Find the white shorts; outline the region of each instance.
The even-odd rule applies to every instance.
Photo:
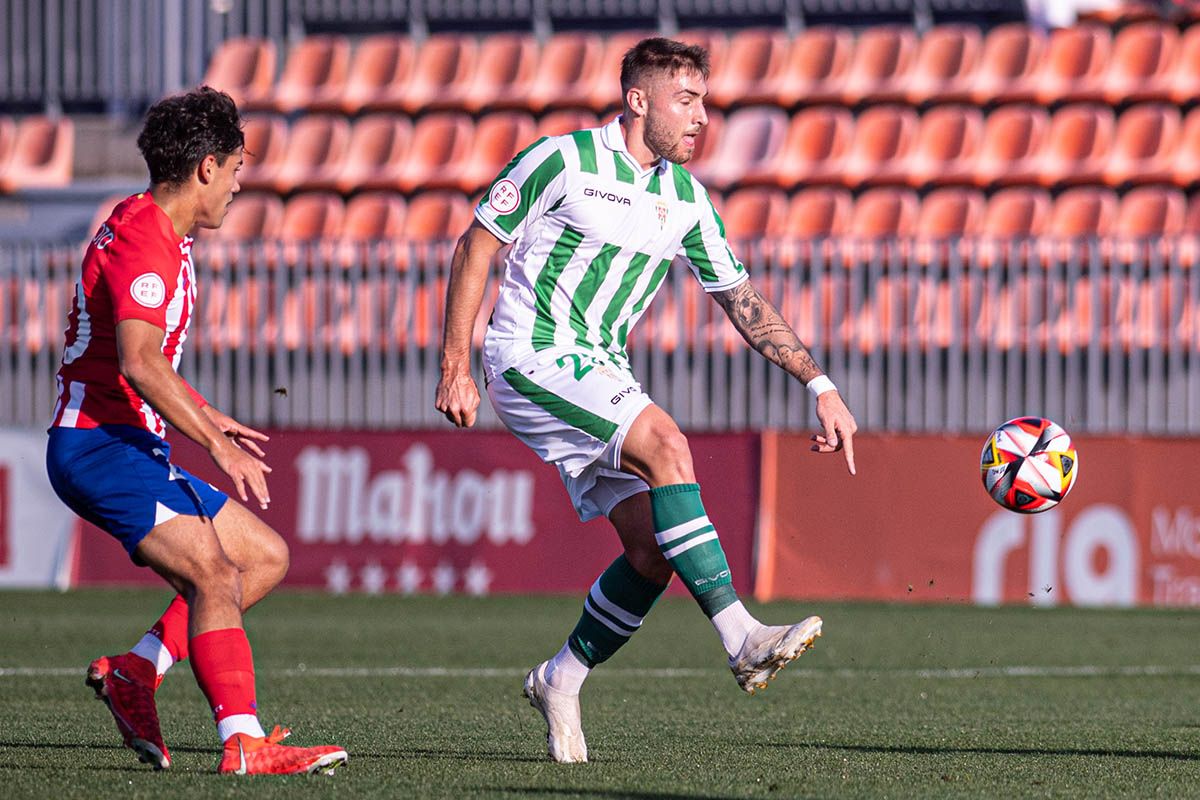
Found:
[[[636,418],[652,402],[629,372],[594,357],[589,350],[556,347],[533,356],[498,374],[486,387],[496,413],[507,428],[547,462],[556,465],[581,521],[607,515],[620,501],[649,488],[641,479],[619,470],[622,441]]]

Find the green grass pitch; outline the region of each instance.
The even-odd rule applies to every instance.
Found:
[[[543,721],[520,695],[524,671],[556,650],[576,620],[582,598],[402,598],[280,593],[246,617],[258,667],[258,692],[263,723],[291,725],[295,744],[343,744],[351,762],[333,777],[239,778],[214,775],[218,752],[215,733],[187,665],[176,666],[159,692],[159,708],[174,767],[156,775],[122,748],[108,713],[82,684],[89,658],[130,647],[170,598],[158,591],[81,591],[68,594],[0,592],[0,784],[6,797],[136,798],[266,796],[440,798],[1126,797],[1195,797],[1200,790],[1200,613],[839,604],[772,604],[753,608],[767,622],[786,622],[815,611],[825,617],[825,634],[815,649],[787,668],[767,691],[750,698],[737,689],[709,623],[687,599],[662,600],[633,642],[591,677],[581,698],[592,764],[562,766],[546,761]]]

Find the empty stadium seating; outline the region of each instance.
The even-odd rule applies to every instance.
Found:
[[[50,118],[43,116],[29,116],[7,129],[11,138],[7,158],[0,162],[0,194],[33,188],[60,187],[69,184],[73,176],[74,124],[69,117]],[[0,130],[0,148],[3,147],[4,132]]]

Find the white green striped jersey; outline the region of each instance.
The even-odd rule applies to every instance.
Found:
[[[503,281],[485,340],[485,359],[489,378],[535,353],[561,347],[582,348],[627,368],[626,338],[659,289],[674,258],[681,257],[706,292],[727,290],[747,279],[747,274],[726,243],[724,226],[703,186],[682,167],[663,160],[644,171],[626,149],[618,118],[602,127],[539,140],[517,155],[497,177],[475,211],[478,221],[501,240],[513,245],[507,258]]]

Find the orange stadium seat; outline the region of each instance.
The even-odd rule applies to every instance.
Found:
[[[427,188],[449,188],[455,185],[453,171],[456,166],[463,163],[472,149],[474,136],[474,125],[470,117],[460,112],[437,112],[420,118],[414,127],[412,144],[408,156],[397,174],[396,187],[407,194]]]
[[[1165,261],[1170,259],[1175,239],[1184,232],[1187,210],[1187,199],[1178,189],[1155,186],[1144,186],[1130,191],[1121,198],[1112,232],[1116,240],[1115,257],[1123,263],[1146,262],[1158,257]]]
[[[417,52],[411,76],[402,89],[383,100],[374,102],[368,107],[386,110],[400,110],[412,115],[431,109],[447,109],[453,107],[473,76],[478,59],[478,45],[474,36],[443,33],[433,35],[426,39]]]
[[[328,257],[330,246],[342,228],[345,211],[344,203],[340,196],[325,192],[305,192],[296,195],[286,202],[279,232],[279,238],[283,245],[284,260],[290,265],[295,265],[308,250],[318,248]]]
[[[324,97],[311,104],[313,109],[354,114],[375,103],[386,104],[395,101],[395,96],[402,91],[411,75],[415,58],[415,47],[410,37],[393,34],[380,34],[365,37],[355,50],[342,91],[338,95]]]
[[[202,83],[228,93],[241,108],[249,97],[264,97],[270,92],[275,76],[277,58],[275,45],[269,38],[235,37],[222,42],[208,64]]]
[[[480,119],[476,126],[473,146],[467,156],[446,178],[454,182],[453,186],[469,194],[480,190],[489,185],[514,155],[534,141],[535,122],[529,113],[517,111],[496,111]]]
[[[394,192],[376,191],[358,194],[346,204],[345,213],[338,236],[338,255],[343,266],[368,263],[372,248],[378,245],[390,249],[402,236],[406,210],[406,204],[402,196]]]
[[[1111,233],[1116,216],[1118,202],[1115,193],[1108,189],[1087,186],[1069,189],[1056,198],[1045,235],[1058,238],[1085,238],[1105,236]]]
[[[906,80],[907,100],[913,104],[956,102],[970,102],[974,75],[979,63],[982,46],[982,38],[977,26],[962,24],[948,24],[934,27],[921,38],[911,73]]]
[[[1052,205],[1049,193],[1044,190],[1026,187],[1013,187],[997,191],[987,203],[975,243],[976,256],[983,267],[989,267],[994,264],[1007,262],[1015,257],[1022,262],[1026,261],[1033,250],[1033,239],[1042,235],[1048,226]]]
[[[852,196],[849,191],[838,188],[815,187],[802,189],[791,198],[783,235],[802,239],[825,238],[843,235],[849,230],[853,204]]]
[[[988,202],[979,233],[983,237],[990,239],[1028,238],[1042,235],[1048,227],[1052,203],[1049,193],[1042,189],[1023,187],[1013,187],[997,191]]]
[[[417,263],[423,263],[425,259],[434,258],[442,254],[433,246],[455,239],[461,235],[471,223],[473,210],[466,197],[457,192],[439,191],[428,191],[415,196],[409,203],[408,209],[400,239],[411,246],[406,250],[402,250],[397,265],[403,268],[410,263],[409,254],[415,255]]]
[[[1175,153],[1181,129],[1181,117],[1176,107],[1157,103],[1146,103],[1129,108],[1118,118],[1112,150],[1105,163],[1104,181],[1113,187],[1136,183],[1170,183],[1173,174]]]
[[[985,121],[980,153],[975,163],[974,172],[976,184],[983,187],[1036,183],[1038,176],[1038,157],[1049,129],[1049,117],[1043,109],[1027,105],[1016,104],[1001,107],[990,113]]]
[[[539,113],[551,108],[586,108],[587,93],[590,89],[603,54],[602,42],[598,35],[592,33],[570,32],[560,32],[551,37],[544,45],[535,76],[528,95],[515,106]],[[509,103],[503,107],[515,107]]]
[[[274,176],[283,160],[287,148],[288,130],[287,122],[282,116],[273,114],[254,114],[245,116],[243,129],[244,137],[243,165],[239,175],[239,182],[244,189],[266,189],[271,188]]]
[[[918,123],[916,112],[906,106],[882,105],[869,108],[858,116],[851,146],[843,163],[842,178],[844,184],[851,188],[904,182],[906,160],[915,139]]]
[[[909,75],[914,63],[917,47],[916,34],[911,26],[881,25],[864,29],[858,36],[842,87],[842,101],[850,106],[863,102],[900,102],[905,101]]]
[[[1184,225],[1184,233],[1190,235],[1200,235],[1200,193],[1193,195],[1189,201],[1185,216]]]
[[[12,152],[13,147],[15,143],[17,126],[14,120],[10,117],[6,115],[0,115],[0,171],[3,171],[5,165]]]
[[[974,237],[981,231],[986,205],[984,195],[980,190],[955,187],[946,187],[932,191],[922,199],[915,226],[915,233],[919,240],[917,250],[917,258],[925,263],[935,262],[946,264],[953,247],[966,256],[967,249],[961,241],[965,237]]]
[[[843,162],[853,137],[854,121],[852,113],[847,109],[835,106],[817,106],[799,111],[792,117],[784,143],[777,158],[767,168],[747,177],[751,182],[775,184],[785,189],[798,185],[841,183]]]
[[[347,204],[339,236],[344,241],[361,242],[385,239],[397,239],[403,234],[406,211],[406,203],[402,196],[394,192],[372,191],[356,195]]]
[[[1163,14],[1162,6],[1154,2],[1145,2],[1141,0],[1119,0],[1115,2],[1102,4],[1098,7],[1090,8],[1086,6],[1079,7],[1077,19],[1084,21],[1091,21],[1098,22],[1111,27],[1118,27],[1149,20],[1157,20],[1162,18]]]
[[[8,193],[28,188],[62,187],[70,183],[73,175],[73,166],[75,131],[73,122],[69,117],[51,118],[39,115],[22,118],[17,124],[9,158],[5,164],[0,166],[0,192]]]
[[[264,93],[249,95],[246,102],[248,109],[268,109],[285,113],[308,108],[315,102],[328,102],[339,97],[344,88],[349,66],[349,44],[345,37],[329,35],[313,35],[305,38],[290,51],[278,81]]]
[[[223,223],[220,228],[203,231],[203,236],[223,241],[235,242],[278,238],[282,227],[284,212],[284,204],[281,198],[272,193],[247,191],[239,193],[235,198]]]
[[[971,79],[971,99],[979,105],[990,105],[995,103],[1028,102],[1034,99],[1034,79],[1046,46],[1045,34],[1023,23],[1009,23],[998,26],[989,32],[984,40],[979,65]]]
[[[874,239],[912,236],[916,231],[916,225],[919,214],[919,203],[916,193],[911,190],[886,187],[878,187],[864,192],[855,202],[846,234],[854,239]]]
[[[1047,139],[1040,156],[1038,182],[1047,187],[1097,183],[1101,182],[1107,157],[1111,149],[1115,123],[1110,107],[1087,103],[1063,106],[1051,118]]]
[[[623,31],[610,33],[604,41],[602,54],[597,66],[591,86],[584,100],[586,105],[599,114],[603,114],[620,109],[622,105],[622,96],[620,82],[620,72],[622,59],[625,53],[643,39],[654,34],[640,31]]]
[[[786,233],[784,228],[788,211],[788,198],[782,190],[770,188],[744,188],[731,192],[719,208],[725,226],[727,238],[737,246],[745,247],[758,244],[763,240],[775,239]]]
[[[1184,119],[1173,161],[1172,178],[1175,184],[1184,188],[1191,188],[1200,184],[1200,106],[1188,113]]]
[[[346,118],[339,115],[311,114],[300,117],[292,126],[289,132],[287,147],[277,169],[271,177],[269,182],[272,189],[282,194],[286,194],[296,189],[308,188],[309,182],[332,185],[346,158],[350,139],[350,125]]]
[[[1104,99],[1111,104],[1152,100],[1167,101],[1170,97],[1170,74],[1174,65],[1179,36],[1174,28],[1158,22],[1143,22],[1128,27],[1120,31],[1114,40],[1111,60],[1104,75]]]
[[[1096,101],[1104,98],[1103,76],[1111,58],[1111,35],[1108,29],[1094,24],[1084,24],[1072,27],[1056,29],[1051,33],[1041,65],[1034,77],[1036,99],[1045,105],[1065,102]]]
[[[529,95],[536,71],[539,53],[538,44],[531,35],[522,33],[495,33],[482,39],[474,72],[466,82],[449,88],[447,98],[455,107],[473,113],[517,99],[516,107],[523,107],[523,98]]]
[[[973,183],[975,162],[981,144],[984,126],[982,115],[976,107],[948,105],[935,107],[924,114],[921,118],[914,145],[906,165],[907,183],[917,188],[939,185],[968,185]]]
[[[841,237],[849,227],[853,204],[852,195],[848,190],[830,187],[813,187],[800,190],[791,199],[781,238],[777,245],[778,261],[782,267],[787,268],[797,263],[804,265],[812,262],[815,257],[823,263],[829,263],[835,244],[834,237]]]
[[[1170,100],[1178,104],[1194,103],[1200,96],[1200,25],[1194,25],[1185,30],[1180,39],[1174,66],[1170,72],[1169,83]]]
[[[1177,189],[1158,186],[1144,186],[1132,190],[1121,198],[1115,221],[1111,232],[1114,236],[1137,238],[1178,236],[1184,232],[1187,209],[1187,198]]]
[[[909,250],[908,240],[915,234],[920,205],[916,193],[908,188],[878,187],[866,191],[857,198],[852,211],[846,236],[841,248],[841,255],[845,265],[852,268],[882,259],[890,259],[894,254],[905,255]]]
[[[776,107],[756,106],[742,109],[730,114],[725,122],[724,130],[711,157],[707,158],[702,170],[698,167],[693,171],[707,187],[722,191],[741,180],[744,175],[771,163],[781,148],[787,131],[787,117],[784,111]]]
[[[739,30],[730,38],[728,55],[720,72],[711,74],[708,83],[709,94],[705,102],[719,108],[727,108],[733,105],[775,102],[771,89],[784,68],[789,44],[787,37],[781,31],[759,28]]]
[[[710,68],[710,76],[720,74],[724,69],[724,65],[728,55],[729,41],[725,31],[716,29],[697,28],[681,30],[674,38],[687,44],[697,44],[704,48],[709,54]]]
[[[554,136],[563,135],[574,131],[597,127],[600,123],[595,114],[589,111],[578,109],[566,109],[551,112],[543,116],[538,122],[534,136],[534,140],[546,136]]]
[[[773,82],[771,89],[774,102],[789,109],[799,104],[823,104],[840,102],[842,81],[849,68],[854,46],[854,35],[848,29],[830,26],[816,26],[800,32],[791,42],[784,67]]]
[[[323,183],[317,188],[331,188],[344,194],[363,189],[395,189],[398,184],[398,177],[412,145],[413,127],[407,118],[393,113],[381,112],[364,116],[355,121],[352,127],[346,156],[331,183]]]

